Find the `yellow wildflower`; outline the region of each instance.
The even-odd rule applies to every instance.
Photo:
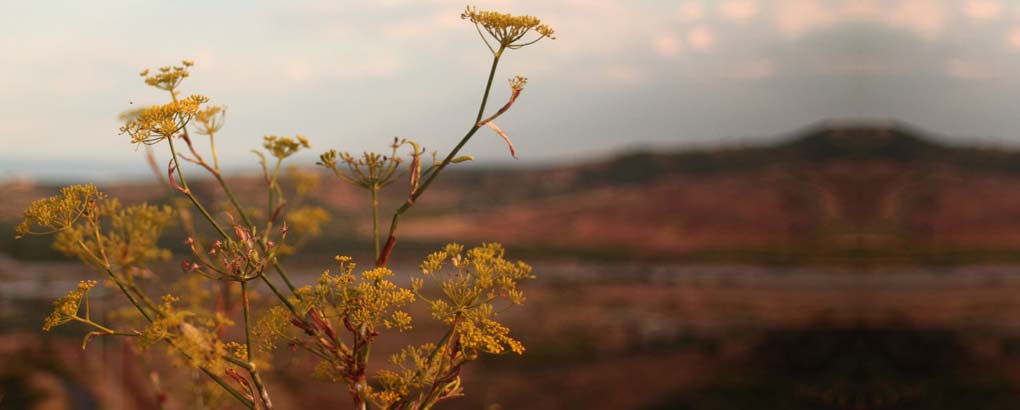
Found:
[[[529,15],[516,16],[511,14],[489,11],[479,11],[474,7],[468,6],[460,18],[473,22],[481,35],[482,28],[498,43],[500,52],[503,48],[516,49],[535,43],[544,38],[554,39],[554,30],[537,18]],[[535,32],[539,36],[531,40],[523,40],[529,32]],[[483,39],[494,54],[500,53],[493,48],[483,35]]]

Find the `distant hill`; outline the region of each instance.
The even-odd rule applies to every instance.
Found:
[[[455,239],[463,242],[500,241],[521,251],[545,255],[711,261],[862,263],[918,262],[951,263],[1013,259],[1014,249],[1020,249],[1020,152],[942,145],[916,129],[895,125],[845,127],[825,125],[809,128],[772,145],[671,152],[632,152],[606,160],[541,169],[455,170],[443,176],[401,222],[401,244],[416,249]],[[367,194],[328,178],[311,200],[335,214],[326,236],[311,250],[332,253],[339,247],[362,246],[370,229],[366,217]],[[53,188],[15,180],[0,187],[6,199],[0,207],[0,223],[13,224],[18,211],[32,199],[51,193]],[[134,183],[109,185],[105,190],[128,201],[159,201],[162,195],[159,185]],[[263,186],[259,178],[238,176],[230,179],[247,203],[262,204]],[[210,181],[197,182],[195,190],[208,199],[222,198]],[[389,209],[400,203],[405,187],[396,185],[387,194]],[[7,242],[0,242],[3,250],[15,253]]]
[[[604,161],[563,168],[510,173],[484,172],[459,175],[465,187],[485,187],[479,197],[499,199],[460,213],[417,218],[402,225],[405,234],[425,238],[440,236],[498,240],[540,247],[605,255],[626,255],[718,261],[873,263],[906,262],[957,263],[1014,258],[1013,249],[1020,249],[1020,152],[944,145],[913,128],[898,124],[890,126],[816,126],[771,145],[664,153],[635,152]]]

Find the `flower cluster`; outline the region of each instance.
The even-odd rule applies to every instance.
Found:
[[[169,251],[158,246],[158,241],[174,213],[169,206],[155,206],[144,203],[125,207],[121,205],[119,201],[112,199],[104,202],[101,214],[108,216],[109,222],[108,226],[100,233],[102,242],[106,248],[104,252],[111,258],[111,262],[121,267],[137,267],[152,261],[168,260],[171,256]]]
[[[144,80],[147,85],[160,89],[173,92],[182,81],[190,75],[189,69],[193,66],[193,62],[185,59],[180,66],[165,66],[161,67],[154,73],[150,74],[150,70],[147,69],[138,74],[145,79]]]
[[[322,225],[330,220],[330,215],[326,210],[320,207],[312,206],[305,206],[289,211],[285,217],[288,228],[307,237],[319,236],[322,232]]]
[[[186,272],[195,272],[207,277],[219,280],[238,281],[249,281],[262,275],[269,266],[276,261],[278,251],[281,243],[286,239],[287,229],[281,229],[279,241],[273,241],[265,237],[258,237],[254,228],[249,228],[234,224],[234,231],[235,237],[215,241],[207,252],[198,247],[196,241],[190,237],[185,241],[196,258],[197,262],[186,260],[182,262],[182,269]]]
[[[511,262],[504,258],[504,250],[499,244],[484,244],[464,252],[463,245],[449,244],[441,251],[430,254],[420,266],[424,278],[438,280],[444,298],[430,301],[433,317],[452,326],[467,357],[474,358],[480,352],[498,354],[508,350],[521,355],[524,349],[520,342],[510,337],[508,329],[496,320],[497,315],[493,303],[500,298],[515,306],[523,303],[524,295],[516,286],[520,280],[533,278],[530,266],[521,261]],[[412,279],[412,286],[416,292],[420,292],[426,287],[423,278]],[[452,272],[445,269],[447,262],[453,267]]]
[[[62,189],[59,195],[35,201],[24,213],[24,220],[16,229],[18,235],[56,233],[54,248],[66,255],[77,257],[87,264],[121,268],[140,267],[148,262],[169,259],[169,251],[158,247],[158,240],[173,214],[169,207],[141,204],[124,207],[118,200],[109,198],[91,184],[69,186]]]
[[[385,369],[378,372],[375,378],[381,388],[372,392],[372,396],[381,408],[388,408],[393,404],[411,397],[415,392],[425,390],[431,382],[449,370],[449,361],[435,360],[432,352],[437,351],[437,346],[432,343],[426,343],[420,346],[407,346],[397,353],[392,355],[389,360],[395,369]]]
[[[517,49],[534,43],[544,38],[554,39],[554,30],[547,25],[542,23],[540,19],[527,15],[516,16],[511,14],[489,11],[479,11],[474,7],[468,6],[460,17],[473,23],[479,28],[479,32],[483,29],[498,43],[500,51],[504,48]],[[538,33],[538,37],[532,40],[521,41],[530,32]],[[483,39],[492,51],[498,54],[488,42],[483,35]]]
[[[212,136],[222,128],[226,112],[226,108],[223,106],[209,106],[196,112],[194,116],[194,120],[197,124],[196,125],[195,132],[202,135]]]
[[[80,281],[76,289],[72,290],[66,295],[54,301],[54,311],[44,320],[43,330],[48,331],[55,327],[69,322],[78,318],[80,309],[83,301],[87,304],[87,294],[96,285],[96,281],[92,280]]]
[[[310,144],[307,138],[299,134],[293,138],[287,137],[283,137],[272,135],[268,135],[264,137],[263,147],[273,156],[279,160],[289,157],[303,148],[310,148]]]
[[[314,307],[322,309],[324,317],[341,319],[345,327],[352,328],[357,332],[367,336],[376,333],[376,329],[382,327],[406,330],[411,327],[411,317],[399,308],[413,302],[415,297],[411,290],[399,287],[389,279],[395,274],[387,268],[376,268],[364,271],[357,275],[353,274],[356,266],[349,257],[337,256],[339,270],[335,275],[327,271],[321,275],[316,285],[300,289],[298,293],[303,301],[308,301]]]
[[[200,112],[201,105],[208,102],[208,98],[201,95],[192,95],[182,99],[176,99],[168,103],[144,108],[139,111],[119,129],[122,134],[126,133],[130,136],[133,143],[140,143],[151,145],[158,143],[167,138],[171,138],[183,130],[188,123]]]
[[[300,198],[305,196],[319,188],[321,181],[321,173],[308,169],[302,168],[295,166],[289,166],[287,169],[287,181],[288,185],[292,186],[296,195]]]
[[[224,357],[228,355],[227,346],[217,335],[219,329],[232,325],[231,321],[222,316],[201,317],[190,311],[177,309],[175,305],[180,299],[172,295],[167,295],[162,298],[162,303],[155,309],[160,315],[150,325],[139,333],[138,341],[141,348],[148,348],[161,341],[166,341],[180,352],[188,364],[197,368],[203,368],[218,372],[223,371],[225,366]]]
[[[106,198],[94,185],[90,184],[73,185],[62,188],[59,195],[37,200],[32,203],[23,213],[24,219],[14,230],[19,237],[31,234],[47,234],[61,231],[74,225],[88,211],[94,208],[96,202]],[[37,231],[36,228],[43,228]]]
[[[392,152],[388,155],[371,152],[364,152],[360,157],[356,157],[346,152],[339,152],[331,150],[321,155],[318,164],[331,170],[336,175],[347,182],[370,190],[384,187],[392,183],[396,172],[402,159],[396,156],[396,149],[408,141],[395,139],[391,146]],[[346,169],[339,166],[339,161],[345,165]]]

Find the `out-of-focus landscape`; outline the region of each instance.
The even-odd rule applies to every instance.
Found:
[[[1010,408],[1020,393],[1020,252],[1020,151],[953,144],[903,123],[819,123],[768,143],[697,150],[637,151],[556,166],[456,170],[443,177],[404,220],[393,265],[398,277],[410,275],[422,257],[452,239],[471,245],[485,240],[504,243],[510,257],[532,263],[538,278],[526,284],[526,305],[506,313],[507,324],[528,349],[523,356],[487,357],[464,373],[466,397],[443,404],[448,409],[903,409]],[[47,238],[14,239],[13,230],[24,208],[34,199],[54,194],[60,185],[12,177],[0,182],[0,259],[0,409],[155,409],[157,392],[148,369],[164,369],[162,384],[194,382],[189,372],[173,371],[158,349],[139,353],[124,341],[101,339],[81,350],[82,329],[70,325],[45,334],[39,329],[52,301],[91,273],[50,249]],[[341,253],[369,264],[371,247],[366,194],[328,177],[307,203],[328,209],[332,217],[322,236],[306,244],[300,257],[282,261],[301,283],[309,283]],[[304,354],[279,354],[267,379],[278,408],[335,408],[349,400],[336,384],[306,381],[312,364]],[[166,202],[166,191],[157,182],[134,181],[101,183],[102,190],[126,202]],[[259,175],[240,173],[227,178],[245,203],[264,202],[264,183]],[[194,180],[191,188],[210,204],[225,201],[212,180]],[[111,289],[96,289],[95,309],[110,311],[124,302]],[[160,244],[180,252],[184,233],[171,231]],[[397,187],[386,191],[385,204],[399,204],[406,193]],[[156,274],[180,275],[179,260],[173,260]],[[426,324],[407,335],[407,339],[441,331]],[[383,347],[405,344],[398,336]]]

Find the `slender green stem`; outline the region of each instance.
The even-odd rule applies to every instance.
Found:
[[[453,159],[476,132],[481,127],[478,123],[482,118],[490,93],[494,77],[503,49],[501,48],[494,56],[490,71],[483,96],[476,118],[470,129],[455,147],[421,185],[421,186],[412,197],[415,201],[421,195],[444,168],[450,164]]]
[[[253,359],[253,353],[251,341],[251,327],[250,323],[251,317],[250,308],[250,304],[247,286],[247,281],[241,281],[241,287],[245,333],[246,358],[247,362],[243,367],[249,372],[259,394],[260,399],[265,405],[268,410],[273,408],[268,392],[260,376],[255,367]]]
[[[493,59],[483,95],[476,118],[472,125],[456,146],[449,153],[445,158],[428,176],[421,184],[419,188],[411,195],[410,199],[395,211],[390,224],[388,243],[382,254],[377,257],[377,265],[384,266],[392,249],[392,241],[395,241],[395,236],[400,216],[408,210],[427,189],[444,168],[449,165],[463,147],[480,128],[479,122],[483,116],[497,67],[504,47],[500,47],[493,55]]]
[[[103,267],[107,274],[117,285],[122,292],[143,316],[149,322],[155,321],[150,314],[143,308],[141,304],[129,290],[123,281],[108,267],[104,265]],[[254,409],[254,404],[219,377],[206,368],[200,367],[201,370],[229,393],[243,404],[250,409]],[[87,253],[98,261],[100,260],[83,244],[79,240],[79,245],[83,247]],[[176,348],[173,342],[169,339],[165,342]],[[155,309],[155,313],[162,315],[161,311]],[[183,356],[188,357],[184,352],[180,352]]]
[[[253,222],[244,211],[236,196],[222,177],[219,172],[213,173],[213,174],[216,179],[231,203],[247,227],[251,228],[255,227]]]
[[[457,323],[455,320],[453,327],[452,325],[436,345],[430,353],[428,359],[428,363],[432,364],[431,363],[440,350],[449,340],[453,334]]]
[[[109,335],[135,336],[139,335],[135,333],[123,332],[114,330],[101,325],[87,318],[74,317],[73,320],[89,325]]]
[[[210,140],[210,147],[211,153],[214,163],[214,169],[216,169],[218,174],[219,169],[219,165],[217,152],[214,140],[214,134],[210,132],[209,136]]]
[[[177,153],[173,142],[173,138],[167,138],[171,151],[172,157],[178,176],[181,181],[181,185],[184,189],[185,195],[210,223],[217,231],[222,238],[226,239],[228,236],[225,231],[191,192],[185,179],[177,157]]]
[[[243,404],[249,409],[255,409],[255,404],[250,400],[224,381],[224,380],[206,368],[200,368],[200,370],[208,376],[222,388]]]
[[[188,191],[187,196],[206,218],[217,230],[223,238],[228,238],[225,232],[190,192],[178,162],[175,148],[173,144],[172,138],[168,138],[174,163],[176,167],[178,175],[185,190]],[[243,208],[240,204],[236,196],[222,177],[218,171],[218,164],[216,170],[213,174],[243,221],[250,228],[254,228],[254,224]],[[274,293],[296,316],[300,317],[294,308],[287,299],[271,282],[263,273],[259,276],[271,289]],[[282,268],[275,259],[272,264],[290,290],[292,294],[296,294],[296,287]],[[260,246],[264,252],[266,250],[265,244],[260,242]],[[176,102],[176,96],[171,92],[172,97]],[[187,137],[187,129],[184,130]]]
[[[236,196],[219,173],[215,173],[214,175],[228,197],[233,206],[238,213],[242,220],[249,228],[253,228],[254,224],[248,215],[241,206]],[[265,274],[259,274],[260,278],[267,284],[273,292],[296,316],[300,317],[289,301],[268,278]],[[296,294],[296,288],[288,276],[278,262],[274,259],[273,266],[290,290],[292,294]],[[262,250],[266,251],[265,244],[260,241],[259,244]]]
[[[378,193],[379,187],[375,184],[370,187],[372,203],[372,217],[375,258],[378,259],[380,255],[380,241],[378,221],[379,202],[378,197]]]
[[[172,159],[185,194],[189,199],[224,239],[228,237],[226,233],[193,194],[190,189],[185,178],[181,167],[173,140],[173,136],[168,136],[167,139],[171,152]],[[175,91],[171,89],[170,93],[173,102],[177,103],[177,97]],[[188,134],[185,128],[183,133]]]
[[[256,226],[240,204],[236,196],[219,173],[213,173],[216,179],[226,194],[232,205],[238,213],[244,223],[250,228]],[[290,290],[295,295],[296,287],[278,262],[274,260],[273,267],[281,277]],[[284,303],[289,304],[285,297],[278,291],[274,285],[270,283],[268,277],[260,275],[267,284],[272,288],[274,292]],[[266,252],[265,244],[259,241],[261,249]]]
[[[141,304],[132,293],[128,291],[127,287],[119,277],[113,272],[109,266],[105,264],[93,253],[89,249],[85,243],[79,240],[78,245],[90,256],[98,262],[100,267],[102,267],[107,274],[117,285],[122,292],[126,295],[129,300],[150,323],[153,320],[147,311],[143,308]]]
[[[214,173],[214,175],[245,224],[249,227],[254,227],[253,222],[241,206],[235,195],[228,185],[219,173]],[[280,300],[298,317],[296,310],[286,297],[279,290],[264,274],[259,274],[260,277]],[[296,288],[277,261],[273,260],[273,265],[276,270],[290,289],[293,294],[296,290]],[[188,196],[192,201],[221,234],[226,239],[226,234],[216,223],[194,198],[189,194]],[[178,166],[178,174],[182,181],[182,185],[185,184],[183,176]],[[264,252],[265,250],[265,243],[259,242]],[[171,140],[171,149],[173,154],[173,145]],[[176,155],[174,152],[175,163],[176,165]]]
[[[163,316],[162,312],[158,308],[153,301],[132,282],[126,282],[127,288],[133,291],[137,297],[141,298],[142,302],[148,307],[155,312],[160,316]]]
[[[241,292],[243,307],[243,312],[245,332],[245,336],[246,356],[248,361],[252,362],[251,330],[250,321],[250,306],[247,285],[247,281],[241,281]]]

